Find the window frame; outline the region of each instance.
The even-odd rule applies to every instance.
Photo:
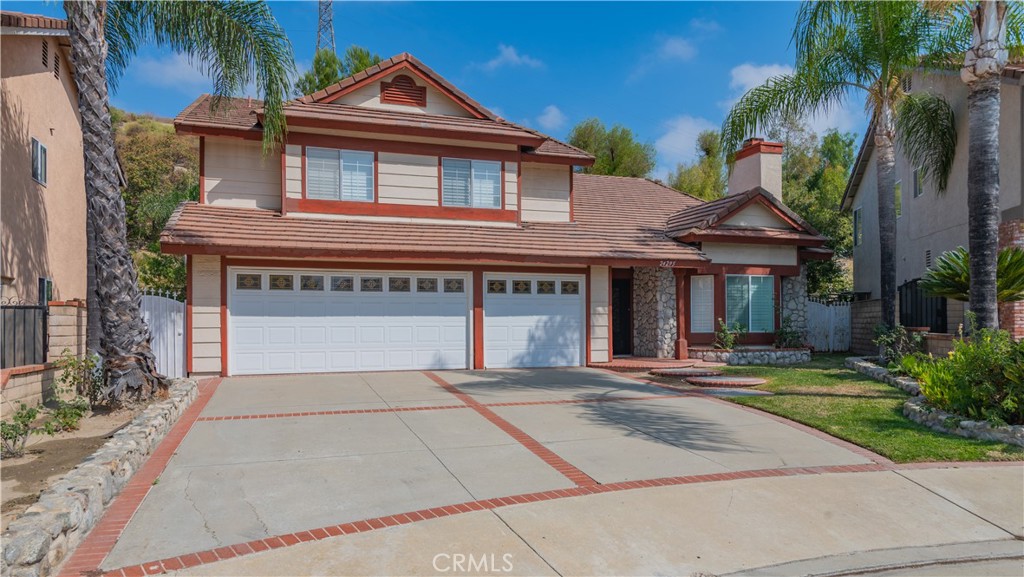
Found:
[[[912,179],[913,179],[912,188],[912,198],[918,198],[924,194],[924,182],[920,167],[914,169]]]
[[[306,159],[303,174],[304,183],[303,190],[304,198],[310,200],[332,202],[378,203],[378,156],[377,151],[351,148],[335,148],[319,146],[304,146],[303,155]],[[338,171],[338,181],[337,198],[323,198],[310,196],[310,178],[311,162],[308,161],[310,150],[329,151],[337,154]],[[370,156],[369,196],[365,198],[344,198],[345,153],[352,153]]]
[[[505,170],[504,161],[498,160],[483,160],[443,156],[439,156],[438,189],[439,208],[503,210],[505,201]],[[446,161],[469,162],[469,178],[467,195],[469,204],[450,204],[446,202],[445,183]],[[493,165],[497,167],[497,201],[495,205],[477,204],[477,196],[474,192],[474,184],[477,165]]]
[[[903,214],[902,207],[902,179],[898,179],[894,184],[894,211],[897,220],[901,218]]]
[[[36,138],[32,137],[30,153],[31,159],[31,176],[34,181],[45,187],[48,181],[48,153],[47,146]],[[39,168],[39,172],[37,174],[37,168]],[[40,155],[37,151],[41,152]]]
[[[747,333],[761,335],[774,333],[777,328],[778,322],[776,318],[780,295],[776,292],[776,275],[732,274],[726,274],[725,291],[725,319],[731,326],[729,308],[729,294],[728,287],[730,278],[745,278],[747,282],[747,299],[746,314],[747,318],[745,328]],[[770,325],[767,330],[752,330],[754,317],[753,296],[754,287],[753,278],[769,279],[768,284],[771,290],[771,305],[772,309]]]
[[[852,231],[853,237],[853,246],[856,247],[861,246],[863,242],[863,227],[862,206],[854,208],[853,213]]]

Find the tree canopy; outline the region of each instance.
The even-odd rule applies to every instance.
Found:
[[[362,71],[379,63],[381,59],[379,55],[372,53],[367,49],[356,45],[351,45],[340,58],[335,52],[328,49],[321,49],[316,52],[311,68],[305,72],[296,80],[293,92],[297,96],[307,95],[327,87],[347,77]]]
[[[721,147],[722,143],[720,133],[713,130],[701,131],[697,138],[696,147],[698,156],[692,163],[678,163],[676,170],[668,174],[668,183],[671,187],[702,199],[711,201],[720,198],[725,193],[726,185],[726,175],[724,158]]]
[[[639,177],[648,177],[655,166],[655,150],[652,144],[639,142],[633,132],[628,128],[621,125],[615,125],[608,129],[598,118],[590,118],[579,123],[570,131],[568,140],[571,145],[586,151],[595,156],[595,165],[581,169],[586,173],[618,176]]]

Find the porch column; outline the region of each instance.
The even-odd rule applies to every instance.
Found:
[[[675,359],[688,359],[688,344],[686,338],[686,319],[685,286],[686,276],[683,269],[674,269],[676,302],[677,327],[677,333],[675,353]]]
[[[726,275],[722,272],[718,272],[714,274],[714,309],[713,332],[719,331],[719,319],[725,320],[726,312]]]

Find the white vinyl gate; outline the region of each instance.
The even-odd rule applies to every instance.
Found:
[[[185,304],[175,299],[174,293],[159,291],[145,291],[142,297],[142,315],[151,332],[151,347],[156,359],[156,366],[159,373],[170,378],[185,377]]]
[[[807,338],[810,345],[818,352],[841,352],[849,350],[851,342],[851,308],[850,303],[823,303],[808,299],[807,305]]]

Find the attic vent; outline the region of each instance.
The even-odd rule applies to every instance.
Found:
[[[426,87],[416,85],[412,78],[406,75],[398,75],[390,82],[381,82],[381,102],[383,103],[404,105],[422,107],[426,107]]]
[[[60,78],[60,59],[59,54],[54,54],[53,65],[53,69],[54,77],[58,79]]]
[[[42,40],[42,63],[44,67],[48,67],[49,64],[48,59],[49,46],[47,40]]]
[[[903,92],[907,93],[911,92],[912,88],[912,77],[910,75],[904,76],[901,81],[901,87]]]
[[[925,267],[927,268],[931,268],[932,266],[932,251],[929,249],[925,251]]]

